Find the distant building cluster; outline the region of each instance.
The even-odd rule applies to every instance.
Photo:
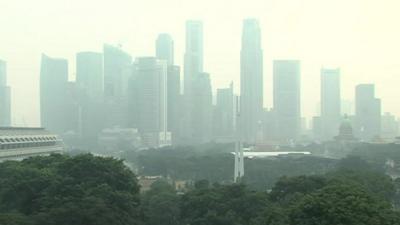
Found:
[[[112,148],[121,139],[137,148],[154,148],[171,145],[190,145],[211,142],[232,142],[238,139],[249,144],[293,144],[305,141],[325,141],[343,139],[366,141],[394,140],[399,133],[399,123],[396,117],[388,113],[382,114],[380,98],[376,98],[374,84],[360,84],[355,89],[355,101],[346,101],[342,100],[340,80],[342,71],[338,68],[322,68],[320,74],[321,88],[319,114],[313,118],[310,128],[301,114],[301,61],[293,59],[273,61],[273,106],[269,109],[264,108],[263,50],[261,40],[261,29],[257,19],[245,19],[243,23],[240,58],[240,96],[235,94],[233,82],[225,88],[216,89],[214,97],[211,84],[212,75],[204,68],[204,52],[203,23],[199,21],[186,21],[186,40],[183,69],[174,62],[174,42],[171,36],[165,33],[158,35],[155,44],[155,56],[133,58],[120,47],[105,44],[102,52],[79,52],[76,56],[76,81],[68,81],[68,60],[42,55],[40,75],[40,105],[41,125],[51,131],[95,145],[100,143],[108,148]],[[10,88],[6,85],[6,63],[0,60],[0,125],[7,126],[11,124],[10,101]]]

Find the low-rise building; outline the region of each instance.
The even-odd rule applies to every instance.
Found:
[[[46,155],[54,153],[62,153],[64,150],[64,145],[61,139],[56,135],[48,131],[43,128],[32,128],[10,127],[0,127],[0,161],[11,160],[17,160],[33,156]]]

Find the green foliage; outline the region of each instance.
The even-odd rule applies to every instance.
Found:
[[[289,215],[290,221],[290,225],[329,225],[333,224],[348,225],[374,225],[378,224],[383,225],[390,225],[399,224],[398,215],[391,208],[390,204],[371,195],[359,185],[354,185],[339,184],[335,185],[330,185],[314,193],[305,196],[292,210]]]
[[[138,224],[139,188],[135,175],[117,159],[95,157],[87,154],[74,157],[55,155],[47,157],[37,157],[24,160],[20,162],[6,162],[0,164],[0,213],[11,215],[10,213],[17,212],[27,217],[32,224],[51,225],[55,224],[60,225],[68,224],[81,225],[88,225],[115,224],[119,225],[132,224]]]

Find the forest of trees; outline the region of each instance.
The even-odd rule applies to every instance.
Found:
[[[136,152],[134,151],[128,151],[122,156],[128,162],[133,165],[137,174],[148,176],[159,176],[170,177],[175,180],[190,180],[194,181],[203,179],[215,182],[227,184],[233,181],[234,156],[231,153],[234,146],[227,144],[208,144],[194,147],[169,147]],[[281,176],[320,175],[333,171],[338,167],[339,159],[326,158],[316,155],[309,156],[285,156],[269,158],[261,158],[245,159],[245,178],[246,183],[250,188],[260,190],[271,189]],[[365,144],[355,149],[350,155],[359,157],[368,162],[370,166],[377,170],[388,170],[386,163],[391,158],[397,166],[389,171],[400,176],[400,169],[397,168],[400,163],[400,145],[377,145]],[[302,151],[306,150],[313,151],[309,149],[300,148],[298,149],[290,149],[291,151],[295,150]],[[312,148],[320,148],[315,146]]]
[[[20,162],[14,161],[0,163],[0,225],[7,225],[158,225],[333,225],[395,225],[400,224],[400,215],[395,206],[399,204],[400,181],[392,179],[366,162],[356,157],[350,157],[338,162],[335,169],[325,174],[307,176],[281,177],[268,192],[252,189],[246,183],[225,185],[200,179],[185,194],[177,194],[173,187],[163,180],[156,181],[147,192],[140,194],[136,175],[120,160],[109,158],[96,157],[89,154],[75,156],[55,155],[26,159]]]

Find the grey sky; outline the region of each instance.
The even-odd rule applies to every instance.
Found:
[[[228,0],[109,0],[0,0],[0,58],[8,62],[9,83],[13,88],[13,99],[14,125],[37,125],[39,116],[38,87],[40,56],[42,52],[55,57],[63,57],[69,60],[70,79],[74,79],[75,67],[75,54],[79,51],[100,51],[103,43],[120,44],[135,57],[154,55],[154,43],[158,33],[166,32],[171,34],[175,42],[175,62],[183,66],[184,35],[185,19],[200,19],[204,21],[205,70],[211,73],[214,88],[227,87],[232,79],[238,92],[240,44],[242,20],[248,17],[258,18],[261,24],[265,65],[264,75],[265,107],[272,106],[272,59],[298,59],[302,61],[302,114],[309,117],[315,114],[316,104],[319,100],[319,71],[321,66],[340,66],[342,71],[342,96],[351,100],[354,96],[354,86],[359,83],[372,82],[376,84],[377,96],[383,98],[383,111],[390,111],[400,116],[400,106],[398,98],[400,94],[399,82],[400,68],[400,29],[398,23],[400,19],[400,1],[396,0],[246,0],[242,1]]]

